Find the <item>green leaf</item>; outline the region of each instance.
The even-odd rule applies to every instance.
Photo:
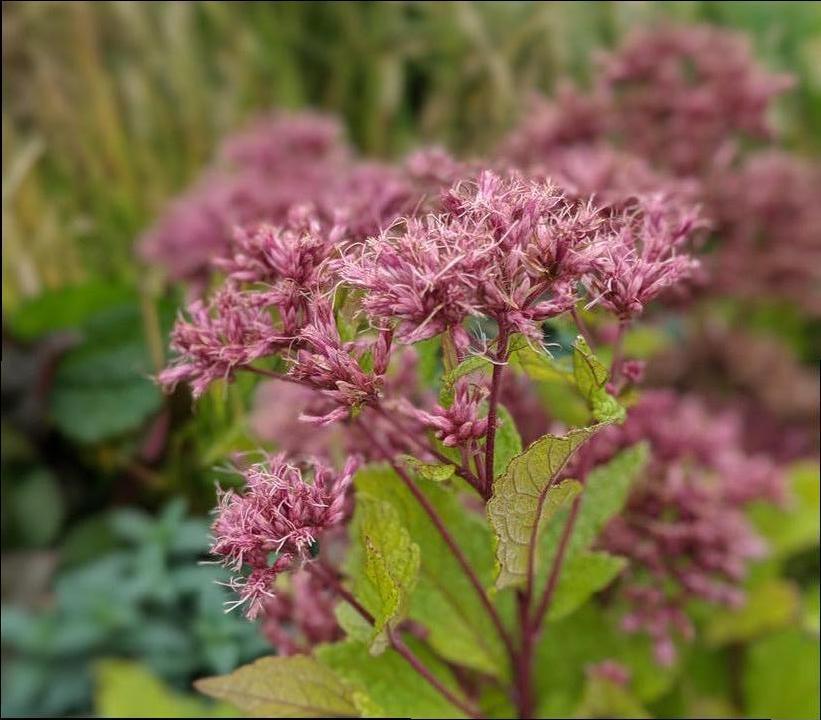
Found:
[[[353,700],[364,717],[461,717],[459,711],[446,701],[393,650],[389,650],[377,658],[369,654],[366,647],[353,640],[318,647],[315,652],[318,661],[330,669],[351,688]],[[455,690],[455,683],[447,668],[419,646],[408,641],[414,652],[435,675],[449,688]]]
[[[354,478],[357,493],[385,500],[395,508],[403,524],[420,549],[421,560],[417,587],[410,600],[410,617],[427,627],[429,644],[444,658],[498,677],[504,677],[508,671],[504,645],[490,626],[488,616],[469,581],[431,521],[394,471],[384,466],[370,466],[360,470]],[[466,511],[458,495],[429,482],[422,489],[485,586],[492,584],[494,563],[492,541],[487,524],[478,516]],[[347,557],[346,570],[349,577],[356,579],[363,571],[364,559],[354,546]]]
[[[769,578],[747,589],[746,603],[738,609],[717,610],[712,616],[705,631],[705,636],[710,644],[719,645],[731,642],[746,641],[770,631],[784,627],[795,617],[798,610],[799,600],[797,590],[792,583],[776,578]]]
[[[409,596],[416,584],[420,565],[419,546],[412,541],[406,529],[401,523],[397,512],[389,502],[377,500],[359,493],[353,524],[358,534],[363,554],[363,573],[355,577],[354,588],[357,596],[374,616],[374,628],[371,640],[371,651],[375,654],[382,653],[389,643],[388,635],[406,615]]]
[[[524,345],[511,353],[511,364],[520,368],[530,377],[534,380],[552,382],[575,383],[572,370],[564,364],[546,354],[536,351],[529,345]]]
[[[412,456],[405,455],[400,458],[407,465],[416,473],[426,479],[435,482],[443,482],[451,478],[455,471],[456,467],[450,464],[432,463],[425,463]]]
[[[794,718],[819,718],[819,639],[794,628],[762,638],[748,647],[743,677],[746,715],[750,717],[766,717],[779,719]]]
[[[636,698],[632,694],[629,689],[606,678],[590,675],[587,679],[581,703],[575,712],[575,717],[580,718],[650,718],[651,716]]]
[[[213,705],[194,696],[187,696],[173,691],[138,662],[111,659],[97,662],[94,669],[96,682],[95,701],[95,714],[101,717],[232,717],[236,715],[235,709],[225,704]]]
[[[522,584],[527,580],[528,560],[532,540],[538,537],[547,520],[565,503],[582,489],[578,482],[569,480],[555,486],[551,485],[575,450],[596,431],[589,429],[579,429],[560,437],[547,435],[531,444],[525,452],[510,461],[506,471],[494,483],[492,496],[487,505],[487,514],[497,538],[496,555],[499,569],[496,584],[499,588]]]
[[[147,349],[143,341],[140,311],[137,306],[123,306],[98,315],[86,325],[84,343],[64,355],[56,370],[53,388],[49,399],[51,415],[59,429],[70,438],[83,442],[97,442],[137,428],[162,405],[162,395],[150,377],[153,370]]]
[[[570,717],[582,699],[586,678],[586,669],[590,664],[608,660],[618,661],[630,671],[633,695],[642,703],[648,703],[661,697],[670,687],[678,671],[676,667],[660,667],[654,658],[651,641],[643,634],[629,635],[619,629],[620,610],[602,608],[593,603],[587,603],[571,615],[549,625],[545,630],[536,649],[534,684],[537,696],[536,717]]]
[[[266,657],[244,666],[227,675],[201,679],[195,682],[195,687],[201,692],[217,699],[226,701],[252,716],[289,717],[308,717],[341,716],[354,717],[359,715],[352,690],[331,670],[312,657],[304,656]]]
[[[27,301],[10,316],[9,323],[12,333],[20,339],[31,340],[50,332],[80,327],[90,317],[96,313],[118,305],[136,301],[134,291],[126,286],[114,285],[101,281],[93,281],[88,283],[47,291],[36,297]]]
[[[512,458],[522,453],[522,441],[511,413],[500,403],[497,407],[497,416],[500,423],[495,436],[494,461],[494,477],[498,477],[505,471]]]
[[[595,356],[590,349],[583,337],[579,336],[574,344],[573,363],[573,373],[577,387],[591,409],[594,419],[600,422],[622,422],[626,415],[624,408],[605,389],[609,374],[607,370]]]
[[[478,370],[488,368],[492,366],[491,361],[487,358],[482,356],[474,355],[467,358],[451,371],[445,374],[442,379],[442,385],[440,391],[440,402],[443,407],[450,407],[454,399],[454,389],[457,381],[461,378]]]
[[[552,621],[558,620],[572,613],[594,594],[609,585],[624,568],[626,564],[626,559],[603,552],[583,552],[572,557],[564,564],[547,618]]]
[[[9,505],[13,512],[14,526],[22,541],[28,546],[45,547],[55,540],[65,519],[65,502],[57,480],[47,468],[34,468],[18,483],[13,483],[9,489]],[[4,478],[5,483],[9,478]]]
[[[783,558],[818,545],[821,520],[818,510],[819,504],[819,472],[817,464],[808,462],[794,464],[789,473],[789,482],[787,504],[783,508],[770,503],[755,503],[749,510],[749,514],[757,529],[767,540],[771,550],[779,557]]]

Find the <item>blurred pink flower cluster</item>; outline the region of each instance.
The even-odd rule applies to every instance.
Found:
[[[699,399],[663,390],[646,391],[623,425],[607,428],[580,451],[575,469],[594,466],[613,457],[620,450],[639,442],[648,442],[651,455],[649,467],[632,494],[624,512],[611,521],[598,541],[605,550],[631,559],[620,588],[632,609],[623,620],[625,630],[646,632],[654,641],[658,661],[669,665],[675,658],[674,634],[690,639],[694,631],[685,607],[694,598],[735,607],[744,602],[741,587],[749,561],[762,556],[767,550],[745,519],[743,507],[756,499],[779,503],[783,498],[783,479],[776,465],[765,456],[751,455],[742,450],[741,421],[735,412],[711,413]]]
[[[599,202],[619,204],[636,195],[659,192],[700,202],[710,223],[717,249],[702,259],[711,279],[706,289],[717,295],[771,296],[788,298],[810,313],[821,314],[821,261],[821,236],[818,205],[811,197],[821,178],[818,164],[771,148],[774,133],[769,121],[774,100],[793,84],[788,76],[768,72],[756,63],[745,35],[707,26],[669,27],[637,30],[619,48],[601,58],[599,75],[588,92],[564,83],[553,102],[536,98],[517,129],[499,146],[498,159],[539,175],[548,175],[581,193],[593,194]]]

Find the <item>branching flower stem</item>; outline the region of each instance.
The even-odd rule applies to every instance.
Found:
[[[381,442],[360,422],[359,427],[384,459],[389,463],[428,516],[460,566],[479,597],[480,601],[487,612],[494,626],[505,645],[511,658],[515,657],[516,653],[512,640],[477,575],[441,518],[426,496],[402,466],[398,464]]]

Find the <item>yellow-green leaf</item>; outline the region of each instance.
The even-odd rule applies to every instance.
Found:
[[[796,587],[790,582],[777,578],[768,578],[748,589],[745,603],[741,608],[717,611],[711,618],[705,633],[706,638],[711,644],[719,645],[735,641],[746,641],[767,632],[786,626],[796,617],[799,606],[799,597]]]
[[[579,336],[574,344],[573,361],[573,373],[576,384],[580,392],[587,402],[595,419],[599,422],[621,422],[625,416],[625,409],[605,389],[609,374],[607,370],[592,352],[583,337]]]
[[[563,566],[550,609],[548,617],[552,622],[570,614],[590,598],[590,596],[606,587],[625,568],[626,559],[603,552],[583,552],[572,557]]]
[[[137,662],[126,660],[113,659],[100,661],[94,666],[95,682],[95,715],[102,717],[232,717],[237,715],[235,709],[225,703],[213,704],[194,695],[184,695],[170,689],[147,669]]]
[[[306,656],[266,657],[244,666],[227,675],[201,679],[195,682],[195,688],[207,695],[228,702],[250,715],[264,717],[357,717],[360,713],[354,701],[353,690],[331,670],[312,657]]]
[[[499,588],[522,584],[526,581],[531,548],[535,549],[537,540],[544,523],[566,502],[579,492],[581,486],[575,481],[566,481],[557,485],[552,484],[575,450],[597,431],[595,427],[575,430],[564,436],[547,435],[532,443],[525,452],[511,460],[504,474],[495,480],[492,496],[487,505],[487,514],[498,540],[496,553],[499,570],[496,584]]]
[[[352,640],[321,646],[315,650],[317,660],[329,668],[352,688],[354,701],[364,717],[461,717],[459,711],[448,702],[419,675],[392,649],[377,657],[370,655],[365,646]],[[453,691],[458,692],[456,684],[448,668],[421,645],[408,638],[407,643],[415,653],[443,684]]]
[[[363,573],[355,579],[354,588],[357,595],[374,616],[374,626],[370,650],[375,654],[383,652],[388,643],[388,636],[395,626],[406,616],[409,596],[416,584],[420,562],[419,546],[412,541],[392,504],[360,494],[357,500],[356,523],[363,552]]]

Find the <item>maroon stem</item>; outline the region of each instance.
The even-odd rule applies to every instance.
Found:
[[[539,605],[533,617],[532,629],[534,636],[538,636],[543,622],[549,610],[558,582],[581,505],[582,495],[578,495],[574,501],[564,528],[556,554],[553,559],[548,580]]]
[[[305,566],[316,575],[321,580],[328,583],[337,594],[350,605],[370,624],[374,625],[374,619],[370,612],[343,586],[336,574],[333,570],[318,563],[310,563]]]
[[[391,466],[404,482],[406,486],[428,516],[452,553],[476,592],[483,606],[487,612],[512,658],[516,654],[512,641],[499,616],[489,599],[478,577],[460,548],[431,503],[406,471],[396,462],[388,451],[374,435],[369,433],[360,421],[359,426],[367,436],[371,443]]]
[[[516,699],[519,711],[519,717],[525,719],[533,717],[533,704],[532,671],[534,640],[534,635],[529,614],[529,599],[526,593],[520,591],[517,595],[519,614],[519,622],[521,630],[521,644],[520,651],[517,656],[515,677],[516,687]]]
[[[489,497],[492,491],[492,485],[494,477],[494,463],[497,410],[504,365],[507,359],[508,339],[508,328],[503,322],[499,327],[499,331],[497,339],[497,351],[492,374],[491,386],[487,419],[488,423],[485,446],[485,459],[484,496]]]
[[[422,663],[407,646],[398,634],[394,630],[389,630],[388,634],[391,646],[412,666],[417,673],[421,676],[449,702],[471,718],[481,718],[482,716],[474,707],[456,696],[437,678]]]

